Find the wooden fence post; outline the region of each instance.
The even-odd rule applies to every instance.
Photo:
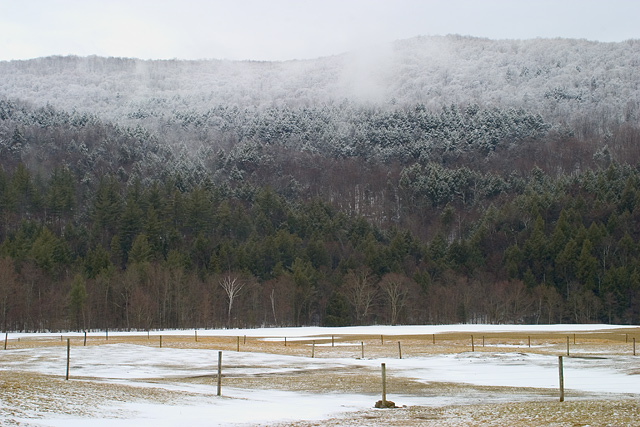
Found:
[[[381,341],[381,345],[384,345],[384,342],[383,335],[380,336]]]
[[[433,345],[435,345],[436,341],[435,335],[434,333],[432,338],[433,340]]]
[[[240,348],[240,338],[241,337],[237,336],[237,352],[239,352]]]
[[[637,339],[633,338],[633,354],[635,357],[636,353],[636,340]]]
[[[474,352],[474,337],[475,336],[471,335],[471,342],[472,352]]]
[[[570,339],[568,335],[567,337],[567,356],[571,355],[570,354]]]
[[[332,347],[334,347],[334,337],[333,334],[331,339],[332,341],[331,340],[332,343]]]
[[[558,356],[559,358],[559,378],[560,398],[559,397],[560,402],[564,402],[564,386],[563,365],[563,356]]]
[[[4,346],[4,350],[8,349],[7,348],[8,334],[8,333],[7,331],[5,334]]]
[[[218,361],[217,380],[217,396],[221,396],[221,377],[222,357],[222,351],[218,351]]]
[[[385,363],[381,363],[382,384],[382,407],[386,407],[386,367]]]
[[[159,347],[162,348],[162,335],[160,335],[159,338]]]
[[[195,342],[198,342],[197,330],[193,331],[195,332]]]
[[[70,339],[67,339],[67,352],[66,371],[66,378],[64,379],[68,380],[69,379],[70,361]]]
[[[402,342],[398,341],[399,358],[400,359],[402,359],[402,352],[401,343]]]
[[[84,346],[86,346],[87,338],[87,333],[85,329],[84,334]]]
[[[315,354],[315,340],[313,340],[312,343],[312,353],[311,357],[314,358]]]
[[[361,341],[361,359],[364,359],[364,343],[365,342]]]
[[[528,346],[530,349],[531,345],[531,338],[532,337],[528,336]]]

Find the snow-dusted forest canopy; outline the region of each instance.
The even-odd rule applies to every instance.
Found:
[[[483,321],[494,322],[640,322],[640,228],[640,194],[640,42],[602,43],[568,39],[494,40],[451,36],[415,38],[369,50],[313,60],[278,62],[188,61],[90,57],[52,57],[0,63],[0,276],[0,310],[4,329],[199,327],[203,326]],[[222,283],[241,283],[231,317],[231,298]],[[69,309],[63,312],[48,308],[52,300]]]
[[[239,62],[218,60],[184,61],[175,60],[147,61],[126,58],[78,57],[50,57],[24,61],[0,62],[0,91],[4,96],[26,100],[40,106],[50,103],[63,110],[95,113],[110,120],[139,115],[164,116],[180,111],[206,112],[217,105],[260,110],[287,107],[292,109],[338,104],[346,100],[375,104],[383,108],[410,108],[419,103],[432,112],[449,105],[476,104],[482,108],[521,108],[544,115],[547,120],[574,121],[584,119],[619,122],[638,120],[639,108],[638,70],[640,58],[637,39],[619,43],[603,43],[569,39],[504,40],[499,41],[457,36],[419,37],[372,49],[313,60],[277,62]]]

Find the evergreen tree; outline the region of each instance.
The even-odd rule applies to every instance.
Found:
[[[83,278],[80,274],[75,274],[69,296],[69,307],[71,316],[75,323],[77,330],[85,329],[85,318],[84,313],[87,296],[86,284]]]

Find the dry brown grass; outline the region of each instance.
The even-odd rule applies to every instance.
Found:
[[[308,337],[301,339],[267,338],[239,336],[198,336],[197,342],[194,335],[162,335],[162,347],[200,349],[214,349],[229,351],[258,352],[297,356],[311,356],[313,351],[315,357],[347,357],[360,358],[362,354],[362,344],[364,344],[364,356],[368,358],[399,357],[398,341],[401,343],[402,357],[408,357],[433,354],[451,354],[472,351],[472,334],[446,333],[433,335],[396,335],[392,336],[370,335],[344,335]],[[634,337],[638,342],[638,353],[640,353],[640,329],[631,327],[617,330],[571,333],[478,333],[473,335],[473,350],[477,352],[521,352],[556,355],[566,353],[568,337],[570,349],[578,351],[582,354],[600,354],[619,355],[632,354]],[[112,335],[108,337],[87,337],[87,345],[97,345],[123,343],[160,347],[160,335],[155,332],[149,335],[127,336]],[[7,349],[30,348],[41,346],[66,346],[67,335],[59,337],[10,339],[7,344]],[[73,346],[84,346],[84,337],[70,337]],[[315,341],[315,348],[311,350]]]
[[[576,400],[559,403],[553,390],[499,387],[483,387],[449,383],[426,383],[390,374],[388,393],[427,397],[458,396],[464,397],[459,405],[434,407],[410,407],[388,410],[373,409],[316,422],[299,422],[284,424],[292,427],[315,426],[516,426],[623,426],[640,425],[640,405],[634,400],[601,400],[575,396]],[[472,351],[472,338],[470,334],[452,334],[391,336],[369,335],[326,335],[292,340],[239,336],[215,337],[184,335],[167,335],[162,337],[162,347],[254,352],[308,357],[325,358],[361,358],[364,345],[364,357],[370,359],[399,357],[399,341],[403,358],[437,354],[452,354]],[[96,408],[114,408],[108,415],[115,418],[126,417],[113,403],[143,401],[174,402],[187,398],[188,393],[157,388],[114,384],[90,379],[67,381],[62,377],[45,376],[27,372],[0,371],[0,418],[10,425],[13,417],[18,419],[34,413],[70,414],[90,418],[96,414]],[[473,350],[477,352],[512,352],[557,355],[566,354],[568,336],[570,351],[583,355],[632,355],[633,339],[640,340],[640,328],[625,328],[606,332],[554,333],[476,333],[473,337]],[[380,390],[379,370],[362,366],[332,367],[330,375],[323,369],[301,369],[286,373],[224,376],[224,386],[252,389],[269,389],[317,393],[345,393],[372,394],[372,407]],[[160,347],[160,338],[158,334],[135,336],[88,337],[86,346],[120,343]],[[59,337],[10,339],[6,349],[66,346],[66,336]],[[212,376],[164,379],[157,379],[158,383],[176,382],[214,385],[217,380]],[[472,404],[467,402],[487,402],[482,396],[498,396],[512,403],[494,403]],[[84,346],[84,337],[72,337],[72,346]]]
[[[60,414],[91,418],[127,418],[127,411],[118,408],[118,403],[145,402],[167,403],[179,401],[186,398],[188,393],[172,391],[160,388],[130,386],[105,382],[89,381],[65,381],[64,377],[38,374],[20,371],[0,371],[0,425],[26,425],[23,421],[19,422],[14,420],[23,419],[37,418]]]
[[[418,427],[522,427],[543,426],[566,427],[608,427],[637,426],[640,418],[640,404],[632,400],[617,401],[599,400],[564,402],[538,401],[534,402],[447,406],[443,407],[413,407],[385,410],[371,410],[336,418],[314,422],[300,422],[279,424],[280,427],[329,427],[340,426],[345,427],[366,426],[375,427],[379,426]]]

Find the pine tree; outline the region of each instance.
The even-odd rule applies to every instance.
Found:
[[[593,245],[589,239],[585,239],[583,243],[581,251],[576,263],[576,274],[577,278],[586,290],[599,292],[596,288],[596,278],[598,267],[598,260],[592,255]]]
[[[84,312],[85,308],[85,303],[87,299],[87,293],[85,281],[80,274],[75,274],[69,296],[69,305],[71,317],[74,319],[77,330],[85,329],[85,316]]]
[[[142,264],[150,261],[153,253],[152,248],[149,244],[146,234],[138,234],[133,241],[131,249],[128,255],[128,261],[129,265],[134,264]]]

